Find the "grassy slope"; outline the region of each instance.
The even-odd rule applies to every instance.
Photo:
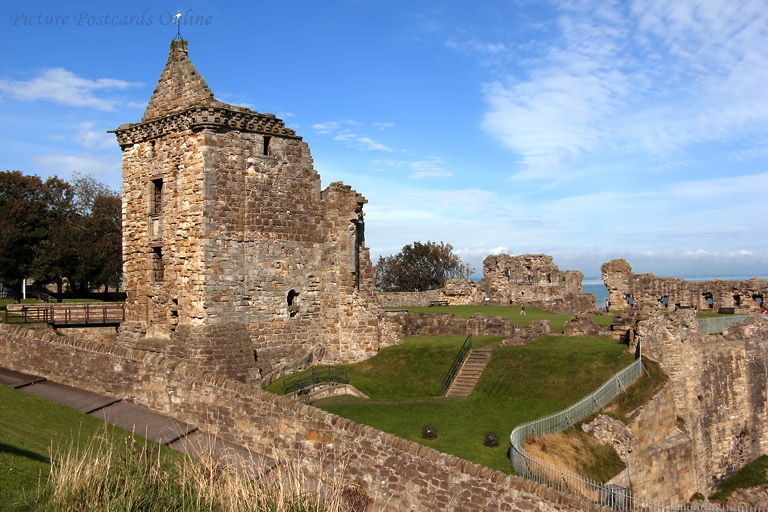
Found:
[[[88,440],[96,434],[102,434],[106,431],[103,422],[74,410],[0,384],[0,511],[14,511],[35,510],[39,483],[45,490],[50,468],[50,449],[69,449],[71,443],[84,447]],[[114,444],[122,445],[131,434],[114,426],[106,429]]]
[[[423,345],[449,343],[438,339],[424,340],[412,339],[401,345],[390,347],[370,360],[349,367],[351,384],[374,392],[371,401],[343,397],[319,401],[315,405],[328,411],[397,435],[505,472],[511,471],[506,454],[508,447],[507,437],[516,425],[561,409],[590,393],[614,373],[631,362],[633,357],[623,352],[627,348],[611,339],[547,337],[522,346],[496,348],[473,394],[468,398],[447,400],[439,398],[439,380],[453,361],[449,350],[441,359],[437,350],[430,356],[433,361],[425,365],[425,358],[414,354],[426,350]],[[495,432],[501,440],[500,447],[489,448],[482,445],[486,432]],[[427,423],[437,429],[438,438],[431,441],[421,439],[421,427]],[[401,376],[406,374],[410,382],[423,383],[419,385],[408,384],[403,394],[396,396]],[[461,339],[454,341],[453,356],[461,343]],[[428,394],[435,398],[414,401]],[[438,372],[436,365],[445,369]],[[375,376],[369,368],[375,368]]]

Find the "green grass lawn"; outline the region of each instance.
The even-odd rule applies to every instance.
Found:
[[[496,348],[490,361],[471,396],[463,399],[444,399],[440,396],[440,383],[463,342],[463,338],[449,337],[420,337],[407,339],[403,344],[383,349],[380,354],[364,362],[348,366],[350,383],[372,397],[368,400],[344,396],[317,401],[315,405],[327,411],[428,446],[506,472],[512,472],[507,456],[509,433],[519,424],[562,409],[597,389],[609,377],[632,362],[633,357],[625,352],[626,346],[609,339],[550,336],[536,340],[526,345]],[[486,432],[494,432],[499,436],[500,446],[491,449],[483,445]],[[436,429],[438,438],[430,441],[421,438],[421,427],[428,424]],[[478,338],[476,346],[496,341],[500,338]]]
[[[0,510],[17,512],[44,508],[45,492],[41,504],[37,499],[38,491],[46,491],[50,467],[51,450],[69,450],[71,445],[85,447],[94,435],[107,435],[115,446],[123,446],[132,434],[116,427],[105,427],[103,422],[67,407],[44,400],[4,385],[0,385]]]
[[[532,307],[526,307],[526,315],[520,315],[520,306],[502,306],[501,305],[487,305],[430,306],[410,307],[396,309],[406,309],[410,312],[419,313],[440,313],[455,314],[462,318],[470,318],[473,314],[478,313],[487,316],[500,316],[508,319],[520,327],[524,327],[537,320],[549,320],[551,332],[562,332],[566,321],[575,316],[571,314],[559,314]],[[611,325],[613,316],[592,314],[590,316],[598,325]]]

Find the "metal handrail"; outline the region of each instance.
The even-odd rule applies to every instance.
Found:
[[[449,371],[442,381],[442,396],[445,396],[458,371],[472,347],[472,336],[471,334],[467,336],[462,347],[454,361]]]
[[[287,378],[283,381],[283,394],[307,390],[307,388],[314,388],[315,384],[328,383],[332,382],[345,384],[349,382],[347,368],[331,367],[320,368],[314,367],[309,370],[292,376]]]

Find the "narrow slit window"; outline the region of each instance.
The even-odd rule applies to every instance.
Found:
[[[263,155],[269,155],[270,153],[270,146],[271,136],[264,136],[263,139]]]
[[[164,278],[164,264],[162,252],[162,247],[153,247],[152,260],[153,280],[156,282],[162,282]]]
[[[152,179],[151,210],[151,215],[161,215],[162,211],[163,189],[163,179]]]

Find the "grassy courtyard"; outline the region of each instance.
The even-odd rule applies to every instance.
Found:
[[[440,396],[442,379],[464,341],[464,337],[408,337],[403,344],[382,349],[378,355],[360,363],[348,366],[350,383],[368,395],[370,400],[345,396],[319,400],[313,404],[322,409],[410,440],[415,441],[504,472],[512,472],[507,456],[509,445],[508,436],[516,425],[562,409],[592,392],[617,371],[631,363],[633,358],[626,350],[626,346],[609,339],[548,336],[521,346],[497,347],[472,395],[459,399],[445,399]],[[486,432],[497,433],[501,445],[492,449],[483,445]],[[421,439],[422,425],[432,425],[439,436],[433,440]],[[499,341],[499,337],[475,338],[475,347]],[[278,393],[283,389],[279,380],[268,389]]]

